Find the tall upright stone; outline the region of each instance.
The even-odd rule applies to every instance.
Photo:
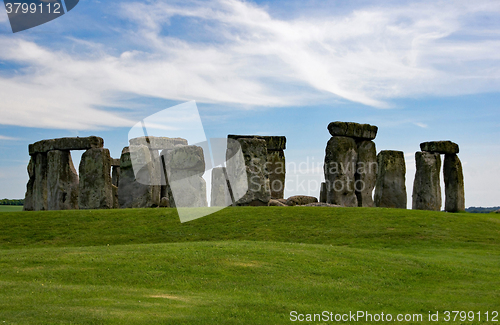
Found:
[[[187,145],[185,146],[179,146],[167,152],[164,158],[167,171],[168,184],[171,190],[172,200],[169,196],[169,202],[171,207],[207,207],[206,182],[202,177],[205,171],[205,164],[203,150],[201,147],[193,145]]]
[[[465,202],[464,181],[461,161],[456,154],[445,154],[445,157],[443,166],[445,189],[445,211],[450,212],[454,212],[465,211]]]
[[[375,142],[368,140],[367,140],[357,142],[357,146],[358,158],[356,166],[355,181],[355,192],[358,202],[358,207],[374,207],[373,194],[373,190],[375,187],[377,176],[377,156]]]
[[[395,208],[406,209],[407,205],[407,195],[405,182],[406,166],[403,151],[392,151],[386,150],[380,152],[377,156],[378,171],[375,190],[375,206],[380,207]]]
[[[91,148],[84,152],[81,158],[79,169],[79,174],[80,178],[79,183],[79,198],[78,200],[80,209],[94,209],[113,208],[113,198],[111,177],[110,173],[111,167],[111,157],[108,149],[102,148]]]
[[[33,211],[34,209],[34,191],[33,186],[34,188],[35,177],[34,166],[35,164],[33,155],[32,157],[31,155],[29,163],[27,167],[28,177],[29,175],[28,184],[27,182],[25,197],[23,209],[25,211]]]
[[[120,159],[111,159],[112,172],[111,173],[112,179],[112,183],[114,186],[118,187],[119,182],[120,166]]]
[[[33,155],[35,159],[34,168],[34,172],[35,176],[33,186],[33,210],[37,211],[44,210],[48,210],[48,200],[47,177],[47,168],[48,170],[47,153],[45,152],[41,152]]]
[[[155,207],[159,205],[160,197],[160,179],[158,179],[158,174],[155,163],[151,162],[151,157],[149,149],[145,146],[132,146],[123,148],[120,160],[120,172],[118,186],[118,202],[120,208],[134,208]],[[133,162],[137,164],[134,170]]]
[[[227,186],[226,178],[224,172],[225,167],[218,167],[212,169],[211,185],[211,207],[218,206],[227,206],[229,202],[229,194]]]
[[[441,194],[440,179],[439,175],[441,166],[441,159],[439,153],[431,152],[427,152],[416,152],[415,156],[416,164],[416,171],[413,189],[412,201],[412,208],[420,210],[430,210],[439,211],[442,205]]]
[[[326,182],[322,182],[320,186],[320,191],[319,202],[322,203],[326,203],[327,199],[327,187]]]
[[[242,137],[235,139],[228,137],[228,147],[226,157],[226,161],[227,171],[232,191],[236,201],[236,205],[244,205],[267,206],[271,198],[271,194],[268,171],[266,167],[268,159],[267,156],[267,147],[266,140],[254,137]]]
[[[48,195],[47,193],[48,205],[48,210],[59,210],[78,209],[79,183],[79,177],[73,164],[69,150],[52,150],[47,153],[48,164],[47,181]]]
[[[271,136],[249,135],[234,135],[230,134],[227,139],[233,139],[235,140],[243,138],[250,139],[262,139],[266,141],[267,155],[267,164],[266,164],[271,194],[271,199],[280,199],[284,198],[286,167],[284,150],[286,149],[286,136]]]
[[[325,181],[327,185],[327,203],[350,207],[354,207],[358,206],[358,201],[354,189],[356,165],[358,157],[356,141],[352,138],[343,136],[332,136],[328,142],[325,152],[325,160],[324,165]]]

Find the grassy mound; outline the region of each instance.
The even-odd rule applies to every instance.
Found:
[[[496,215],[450,214],[439,212],[386,209],[293,207],[242,207],[224,209],[213,215],[182,224],[173,209],[147,209],[0,213],[0,322],[23,324],[125,324],[290,324],[290,311],[300,314],[345,313],[363,311],[375,314],[421,314],[423,323],[427,322],[429,312],[438,313],[442,324],[445,310],[474,311],[477,324],[477,312],[481,312],[481,323],[486,320],[485,312],[489,312],[490,324],[492,312],[499,311],[500,217]]]

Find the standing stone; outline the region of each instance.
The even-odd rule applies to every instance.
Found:
[[[117,209],[119,208],[118,191],[118,187],[113,184],[112,185],[113,204],[113,209]]]
[[[47,153],[37,153],[33,155],[35,156],[34,173],[35,177],[33,185],[33,210],[36,211],[44,210],[48,210],[48,203],[47,196],[48,198],[47,183],[47,171],[48,167],[47,158]]]
[[[284,195],[286,171],[286,167],[284,151],[286,148],[286,136],[270,136],[248,135],[228,135],[228,139],[232,139],[237,140],[242,138],[249,139],[262,139],[266,141],[267,155],[267,170],[271,195],[271,199],[283,199]]]
[[[29,178],[26,188],[25,199],[23,209],[25,211],[33,211],[34,209],[34,188],[35,176],[34,167],[35,163],[34,161],[34,157],[30,157],[30,159],[29,163],[27,167],[27,170]]]
[[[441,197],[440,177],[439,176],[441,165],[441,159],[439,153],[423,152],[416,152],[415,156],[416,164],[416,171],[413,189],[412,201],[412,209],[441,211],[440,210],[442,202]]]
[[[376,181],[375,196],[375,206],[380,207],[395,208],[406,209],[407,203],[407,195],[405,182],[406,166],[403,152],[399,151],[382,151],[377,155],[378,172]]]
[[[168,182],[173,200],[169,197],[170,207],[207,207],[206,187],[206,183],[202,176],[205,171],[205,162],[202,148],[194,145],[183,145],[175,148],[167,152],[165,156],[165,163],[167,171]]]
[[[445,189],[445,211],[450,212],[454,212],[465,211],[465,204],[464,183],[462,167],[460,160],[456,154],[445,154],[445,157],[443,166]]]
[[[365,140],[357,143],[358,160],[357,161],[355,179],[356,179],[355,186],[355,191],[359,207],[374,207],[373,194],[373,190],[375,186],[377,177],[377,156],[375,143],[373,141]]]
[[[325,153],[325,160],[324,165],[325,181],[327,185],[327,203],[350,207],[357,207],[358,203],[354,188],[356,163],[358,157],[356,144],[355,140],[349,137],[339,136],[334,136],[328,141]]]
[[[73,164],[69,150],[52,150],[47,153],[48,165],[47,183],[48,191],[48,210],[59,210],[78,209],[79,183],[79,177]]]
[[[228,193],[225,175],[224,176],[224,171],[225,167],[218,167],[212,169],[211,188],[211,207],[218,206],[225,206],[227,205],[229,193]]]
[[[102,148],[92,148],[84,152],[82,156],[79,168],[79,174],[80,178],[79,185],[79,209],[92,209],[113,208],[113,198],[111,178],[110,174],[111,164],[111,157],[108,149]]]
[[[153,177],[158,173],[153,172],[154,166],[151,161],[149,149],[145,146],[132,146],[132,153],[130,147],[125,147],[122,151],[120,162],[120,172],[118,186],[118,202],[120,208],[134,208],[155,207],[159,205],[160,197],[160,180]],[[135,172],[133,162],[137,164]]]
[[[324,203],[326,203],[327,197],[327,187],[326,182],[322,182],[321,184],[320,193],[320,198],[319,202]]]
[[[228,147],[226,155],[226,161],[227,171],[232,191],[236,201],[236,205],[244,205],[267,206],[271,197],[268,172],[266,167],[267,159],[267,147],[265,139],[241,137],[235,140],[228,138]]]

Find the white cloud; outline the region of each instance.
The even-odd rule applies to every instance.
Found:
[[[6,136],[0,135],[0,141],[3,140],[10,140],[14,141],[15,140],[19,140],[18,138]]]
[[[130,117],[119,115],[106,107],[118,106],[117,100],[123,93],[184,101],[193,99],[201,102],[235,104],[247,106],[271,106],[300,105],[330,98],[340,98],[382,108],[391,106],[390,100],[399,97],[427,95],[457,95],[500,90],[500,28],[473,22],[485,14],[499,19],[500,3],[491,1],[467,2],[423,2],[398,6],[356,8],[343,17],[334,14],[285,20],[272,17],[263,7],[235,0],[208,1],[134,3],[124,4],[120,14],[137,24],[137,29],[124,30],[122,35],[130,37],[129,50],[117,55],[102,50],[108,48],[87,41],[67,40],[87,47],[92,55],[86,57],[61,50],[51,50],[23,37],[0,37],[0,60],[13,62],[28,66],[13,77],[0,76],[2,124],[56,128],[84,129],[108,126],[131,126]],[[202,42],[181,36],[166,36],[165,30],[178,29],[170,19],[175,16],[196,19]]]

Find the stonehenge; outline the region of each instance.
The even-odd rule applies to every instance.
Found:
[[[373,189],[375,187],[377,168],[375,143],[372,141],[376,136],[378,128],[374,125],[335,121],[329,124],[327,128],[331,135],[326,147],[325,152],[324,170],[326,193],[320,194],[320,202],[324,197],[325,203],[349,207],[370,207],[374,206],[372,195]]]
[[[52,139],[39,141],[29,145],[28,150],[30,158],[27,168],[28,176],[24,207],[25,211],[54,210],[164,207],[222,207],[230,205],[245,206],[292,206],[299,205],[361,207],[381,207],[406,209],[407,204],[405,156],[402,151],[384,150],[377,153],[374,141],[378,128],[372,125],[338,121],[329,123],[327,128],[331,136],[326,147],[323,169],[325,181],[321,183],[319,199],[303,195],[297,195],[284,200],[286,168],[284,151],[286,147],[285,136],[227,135],[227,147],[225,154],[225,166],[212,168],[210,193],[211,199],[208,205],[206,184],[203,176],[207,168],[211,167],[210,162],[205,163],[204,145],[189,145],[185,138],[141,137],[130,139],[128,146],[123,149],[119,159],[113,159],[108,149],[104,148],[104,139],[95,136]],[[448,212],[465,211],[465,197],[462,165],[458,155],[460,146],[450,141],[432,141],[420,143],[420,151],[415,153],[416,172],[413,186],[412,209],[440,211],[442,204],[440,179],[441,165],[441,155],[444,154],[443,172],[445,188],[444,210]],[[86,150],[82,155],[77,173],[72,161],[71,150]]]
[[[405,182],[406,166],[403,151],[394,151],[384,150],[377,155],[378,173],[376,180],[375,195],[375,206],[380,207],[395,208],[406,209],[407,205],[407,195]]]
[[[465,210],[465,203],[464,184],[462,166],[460,160],[457,155],[459,151],[458,144],[448,141],[431,141],[420,144],[421,151],[415,153],[416,167],[416,171],[413,190],[412,205],[412,209],[440,211],[442,204],[440,179],[441,159],[441,154],[445,155],[443,170],[445,186],[445,211],[450,212],[457,212]]]

